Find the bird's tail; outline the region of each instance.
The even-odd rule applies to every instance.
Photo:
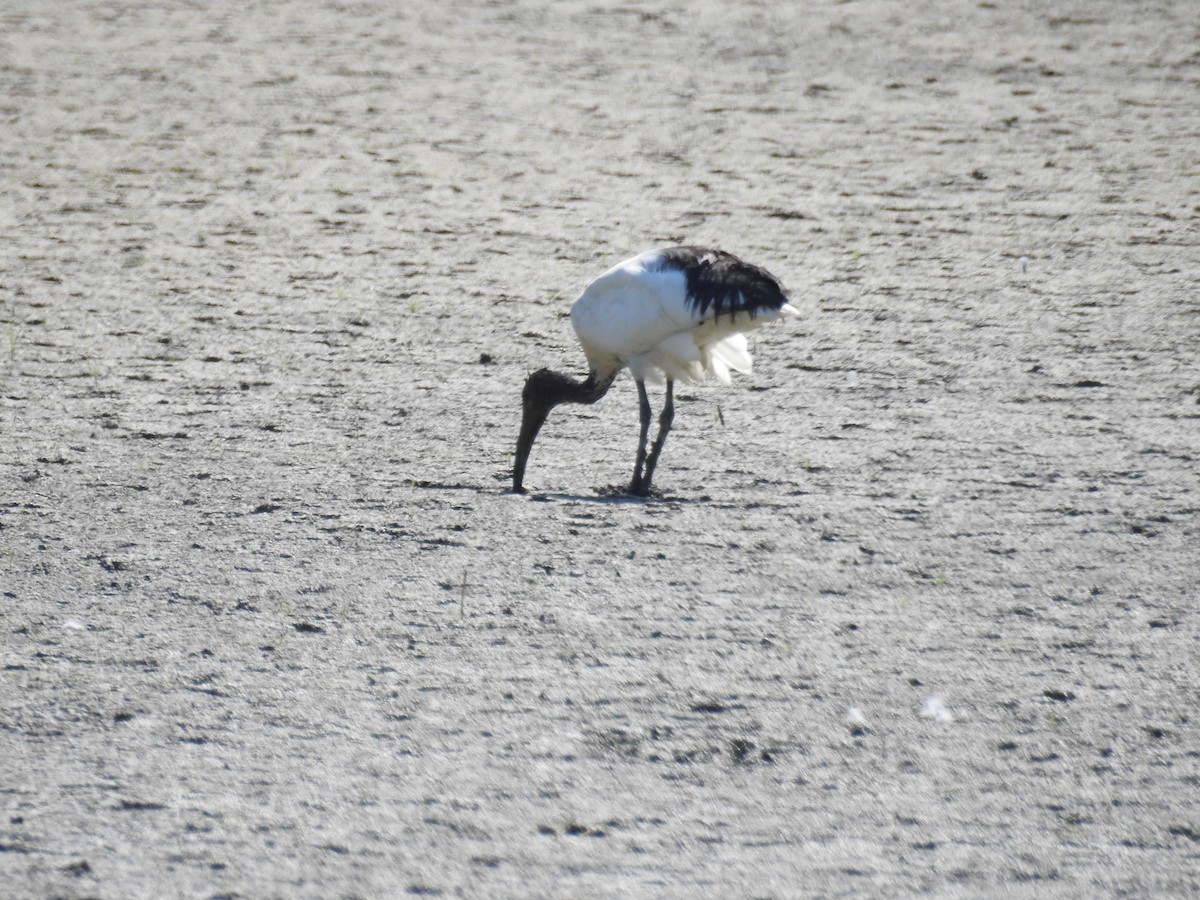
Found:
[[[730,383],[730,369],[747,375],[752,369],[752,361],[746,336],[739,332],[730,335],[707,348],[711,370],[721,383]]]

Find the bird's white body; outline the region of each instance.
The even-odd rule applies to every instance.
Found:
[[[748,373],[752,364],[745,333],[770,321],[800,315],[788,302],[776,309],[764,308],[728,313],[712,308],[703,311],[689,297],[687,276],[680,268],[663,265],[663,251],[652,250],[620,263],[590,282],[571,308],[571,320],[595,378],[601,381],[626,366],[637,381],[660,381],[664,376],[671,380],[700,381],[710,374],[728,384],[731,370]]]

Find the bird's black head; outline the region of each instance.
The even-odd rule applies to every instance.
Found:
[[[537,408],[544,407],[547,411],[560,403],[568,402],[578,390],[579,383],[565,375],[547,368],[543,368],[532,373],[527,379],[522,394],[523,407],[528,410],[531,406]]]
[[[581,382],[546,367],[531,374],[527,380],[522,393],[522,423],[515,454],[513,474],[513,491],[519,493],[524,493],[523,479],[526,466],[534,441],[552,409],[561,403],[593,403],[605,394],[615,375],[615,371],[602,379],[597,379],[594,374]]]
[[[527,462],[535,439],[553,407],[564,401],[563,386],[570,381],[565,376],[545,368],[531,374],[525,384],[522,394],[522,422],[515,455],[513,474],[513,491],[519,493],[524,493],[523,478]]]

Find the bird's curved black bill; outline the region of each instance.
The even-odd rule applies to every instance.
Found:
[[[535,439],[547,417],[547,411],[532,407],[526,406],[523,415],[521,428],[517,443],[513,471],[513,491],[517,493],[524,493],[523,481],[527,462]]]

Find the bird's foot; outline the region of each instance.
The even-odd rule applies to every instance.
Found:
[[[663,496],[660,490],[652,488],[649,484],[634,480],[628,487],[625,492],[628,496],[648,498],[660,498]]]

